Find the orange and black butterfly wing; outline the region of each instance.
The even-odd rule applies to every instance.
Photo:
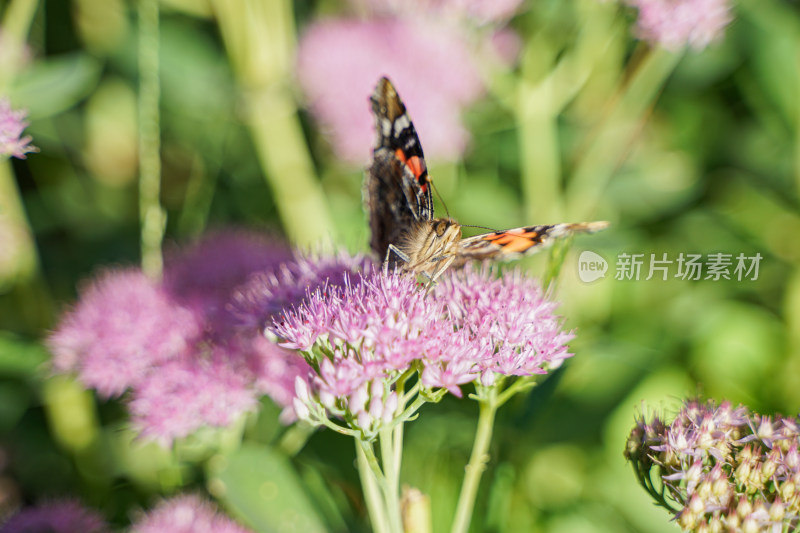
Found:
[[[608,227],[608,222],[589,222],[587,223],[575,223],[529,226],[484,234],[466,238],[460,241],[457,254],[460,264],[469,259],[482,260],[506,260],[518,258],[522,255],[535,253],[543,249],[557,239],[565,237],[575,233],[592,233]]]
[[[398,94],[389,80],[383,77],[379,82],[371,99],[372,110],[375,118],[378,137],[373,153],[373,159],[367,173],[365,185],[365,198],[370,220],[371,237],[370,246],[380,259],[385,258],[390,244],[399,244],[403,233],[409,231],[417,221],[425,221],[433,219],[433,204],[429,178],[422,149],[415,129]],[[393,263],[398,258],[389,258]]]

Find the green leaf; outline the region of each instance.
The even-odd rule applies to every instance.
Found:
[[[30,68],[22,72],[15,81],[11,94],[11,99],[17,107],[28,109],[30,119],[40,119],[55,115],[69,109],[85,98],[96,87],[101,71],[101,63],[87,54],[72,54],[34,62]]]
[[[0,332],[0,375],[8,376],[33,377],[37,372],[43,363],[47,361],[49,356],[45,349],[38,343],[23,340],[10,335],[11,334]]]
[[[327,530],[303,487],[296,471],[286,456],[265,445],[244,444],[240,449],[229,455],[217,457],[209,462],[209,488],[233,514],[239,517],[256,531],[266,533],[285,531],[302,531],[306,533],[321,533]]]

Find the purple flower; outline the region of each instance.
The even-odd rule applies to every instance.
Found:
[[[197,496],[191,495],[183,495],[162,502],[155,508],[139,519],[131,528],[131,533],[250,533],[250,530],[238,524],[230,518],[220,513],[215,505]]]
[[[429,156],[449,160],[457,159],[465,150],[470,136],[460,120],[461,110],[476,100],[484,90],[476,60],[469,52],[469,43],[465,34],[457,27],[421,18],[410,19],[384,18],[374,20],[334,19],[317,22],[306,29],[300,41],[297,59],[298,80],[309,100],[311,111],[331,138],[337,156],[352,163],[363,164],[367,161],[374,138],[373,125],[367,98],[381,75],[389,76],[401,92]]]
[[[374,266],[370,259],[360,255],[353,257],[343,254],[334,256],[308,257],[300,257],[273,270],[268,270],[253,276],[249,281],[236,289],[233,294],[229,307],[229,311],[237,328],[247,330],[261,330],[272,326],[273,318],[282,312],[301,304],[309,295],[318,289],[325,291],[344,285],[347,276],[360,272],[369,272]]]
[[[796,418],[770,417],[751,413],[744,407],[733,408],[728,402],[717,405],[712,400],[703,404],[694,399],[686,402],[671,424],[667,425],[656,416],[651,423],[641,418],[631,433],[625,451],[626,458],[632,463],[641,483],[659,504],[670,510],[684,531],[719,531],[723,530],[770,531],[794,530],[799,524],[800,506],[797,489],[800,478],[800,461]]]
[[[381,271],[346,279],[344,286],[318,288],[306,302],[276,319],[275,331],[286,347],[302,350],[314,370],[311,381],[297,380],[295,410],[300,417],[312,423],[321,423],[323,419],[333,416],[349,420],[351,426],[369,437],[392,418],[399,402],[390,385],[401,375],[409,369],[413,361],[421,360],[429,342],[425,335],[439,322],[444,307],[433,298],[427,298],[411,277],[396,274],[384,275]]]
[[[136,387],[129,405],[133,424],[145,437],[154,438],[166,446],[176,439],[183,438],[204,427],[227,427],[244,414],[255,410],[258,403],[253,377],[237,353],[230,352],[221,347],[213,347],[210,353],[203,355],[196,353],[163,364],[145,380]]]
[[[538,284],[525,278],[517,271],[495,280],[490,269],[473,270],[468,268],[462,272],[445,275],[432,294],[420,288],[413,278],[395,273],[387,275],[380,271],[348,279],[344,286],[318,290],[301,305],[277,318],[274,330],[288,348],[301,350],[313,368],[312,380],[296,381],[295,412],[311,423],[323,423],[327,417],[339,417],[368,436],[386,422],[397,400],[392,394],[395,381],[410,372],[420,371],[422,385],[427,389],[445,389],[460,398],[460,386],[470,382],[492,387],[500,376],[531,376],[559,366],[569,354],[565,344],[573,335],[561,331],[561,320],[552,314],[556,305],[545,298]]]
[[[255,336],[249,341],[248,346],[251,351],[251,355],[248,360],[248,364],[255,378],[255,388],[258,393],[265,394],[283,409],[280,419],[283,424],[290,424],[298,418],[294,410],[295,386],[297,379],[306,380],[311,372],[309,365],[301,355],[296,352],[282,348],[262,336]]]
[[[658,44],[669,50],[677,50],[687,45],[697,50],[705,48],[712,42],[720,38],[725,28],[732,20],[731,9],[728,0],[625,0],[627,4],[638,9],[638,16],[636,24],[636,33],[639,38]]]
[[[108,397],[116,396],[138,383],[156,367],[185,353],[192,346],[200,332],[201,324],[194,313],[170,300],[162,289],[138,270],[108,270],[81,291],[80,300],[76,307],[64,316],[57,328],[50,336],[47,342],[53,354],[53,366],[57,372],[77,372],[79,379],[88,387],[96,389],[101,396]]]
[[[465,332],[473,343],[472,355],[484,385],[490,385],[496,378],[495,374],[510,376],[528,376],[545,373],[560,366],[566,358],[571,357],[566,345],[575,335],[562,331],[562,319],[553,313],[558,304],[547,299],[538,282],[526,276],[518,269],[507,271],[497,278],[492,274],[496,271],[486,266],[476,270],[468,266],[462,270],[442,279],[435,289],[436,297],[445,303],[449,317],[457,330]],[[439,360],[450,362],[446,352]]]
[[[268,239],[256,232],[241,230],[219,230],[207,234],[197,243],[192,246],[173,251],[166,258],[163,283],[164,290],[176,301],[183,305],[200,311],[212,325],[219,318],[234,288],[243,283],[253,274],[260,272],[270,272],[292,258],[291,250],[280,241]]]
[[[168,444],[203,427],[224,427],[258,406],[258,397],[266,393],[284,410],[281,419],[286,424],[297,418],[293,410],[295,380],[308,378],[309,366],[301,356],[265,339],[263,327],[272,314],[249,315],[239,323],[235,297],[242,294],[238,286],[249,278],[276,280],[274,299],[260,293],[257,310],[268,309],[273,313],[292,303],[299,303],[307,287],[337,282],[345,269],[368,264],[364,259],[297,261],[280,268],[278,263],[289,255],[287,249],[246,232],[219,232],[184,251],[175,251],[167,261],[164,283],[153,282],[136,269],[107,271],[85,288],[75,309],[66,314],[48,341],[54,355],[53,366],[59,372],[76,372],[83,383],[106,397],[118,395],[130,388],[129,405],[134,424],[143,435]]]
[[[26,158],[25,154],[38,151],[38,148],[30,145],[31,137],[27,136],[21,137],[22,133],[28,123],[23,120],[28,113],[25,111],[14,111],[11,107],[9,100],[6,98],[0,98],[0,155],[8,157],[12,156],[22,159]]]
[[[96,511],[85,508],[77,502],[72,500],[57,500],[34,507],[26,508],[9,518],[0,528],[0,533],[73,533],[77,532],[86,533],[100,533],[110,531],[104,520]]]

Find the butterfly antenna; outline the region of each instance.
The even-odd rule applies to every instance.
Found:
[[[481,229],[487,230],[491,232],[498,232],[498,230],[497,229],[483,226],[475,225],[460,224],[462,228],[463,227],[467,227]]]
[[[436,196],[439,200],[441,204],[444,208],[447,218],[450,218],[449,211],[446,204],[443,199],[433,181],[432,180],[429,182],[434,191]]]

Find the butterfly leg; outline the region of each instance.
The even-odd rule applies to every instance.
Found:
[[[438,278],[452,263],[455,260],[456,256],[452,255],[444,255],[431,259],[431,262],[435,262],[436,266],[430,274],[424,272],[424,276],[428,277],[427,292],[430,292],[436,284]]]
[[[389,261],[392,251],[402,261],[407,264],[410,260],[410,256],[392,244],[391,243],[388,247],[386,255],[383,266],[384,266],[384,274],[388,274]]]

